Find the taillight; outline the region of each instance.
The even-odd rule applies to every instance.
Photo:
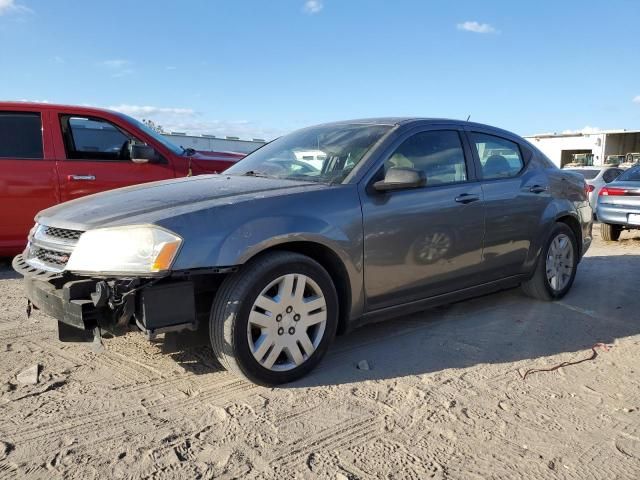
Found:
[[[623,196],[628,195],[629,191],[623,188],[611,187],[604,187],[599,191],[599,196]]]
[[[586,184],[585,191],[588,193],[590,193],[594,191],[595,190],[595,186],[591,184]]]

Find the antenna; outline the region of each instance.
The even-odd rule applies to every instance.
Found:
[[[471,116],[470,114],[469,114],[466,120],[468,122]]]

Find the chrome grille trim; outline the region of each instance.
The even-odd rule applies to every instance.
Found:
[[[60,239],[77,241],[83,233],[82,231],[66,229],[48,226],[44,230],[46,236],[52,237]]]
[[[55,227],[43,225],[36,225],[30,238],[24,257],[26,263],[33,267],[45,270],[51,272],[62,272],[65,268],[71,254],[80,237],[84,232],[76,230],[63,229]]]

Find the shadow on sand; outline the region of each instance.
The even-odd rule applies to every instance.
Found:
[[[0,280],[11,279],[18,279],[22,277],[12,269],[11,264],[11,258],[7,257],[0,257]]]
[[[505,363],[588,349],[596,342],[612,343],[617,339],[640,333],[640,298],[637,287],[640,259],[637,254],[601,257],[587,257],[582,261],[573,289],[562,301],[549,303],[532,300],[522,295],[519,289],[494,294],[363,327],[345,336],[338,337],[319,366],[306,377],[283,388],[300,388],[394,378],[428,373],[450,368],[463,368],[484,363]],[[221,370],[208,346],[175,352],[172,357],[185,368],[196,375]],[[358,370],[355,365],[362,360],[367,360],[371,367],[369,371]]]

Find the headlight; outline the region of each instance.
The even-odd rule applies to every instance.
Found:
[[[155,226],[130,226],[90,230],[82,234],[70,257],[65,269],[74,272],[119,273],[143,274],[163,272],[169,269],[175,257],[182,242],[181,238],[171,232]]]

